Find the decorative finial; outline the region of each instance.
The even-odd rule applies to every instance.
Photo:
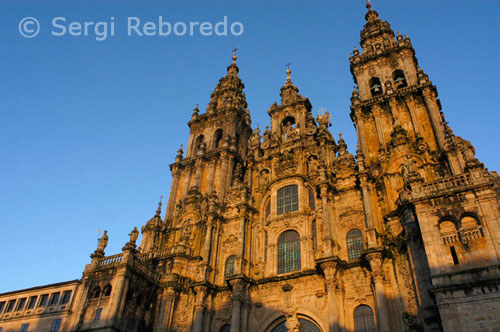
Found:
[[[368,2],[366,4],[366,8],[369,10],[371,10],[372,5],[370,1],[370,0],[365,1]]]
[[[292,63],[288,63],[284,66],[287,67],[286,74],[287,72],[287,80],[285,81],[290,82],[291,82],[291,76],[290,76],[291,74],[290,65],[292,65]]]
[[[161,194],[160,198],[160,202],[159,200],[158,207],[156,212],[156,216],[158,216],[158,218],[161,214],[161,209],[163,196]]]
[[[232,56],[233,64],[235,64],[237,59],[237,51],[239,50],[238,48],[234,48],[232,52],[233,55]]]

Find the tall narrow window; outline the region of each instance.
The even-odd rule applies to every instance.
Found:
[[[315,195],[314,191],[310,188],[308,188],[309,200],[309,207],[312,209],[310,210],[315,210]]]
[[[50,332],[55,332],[59,331],[60,326],[61,322],[61,319],[54,319],[52,323]]]
[[[268,219],[271,213],[271,210],[270,199],[267,203],[265,213],[265,218]]]
[[[103,308],[98,308],[95,313],[95,316],[94,320],[96,320],[96,321],[101,319],[102,309]]]
[[[228,257],[225,264],[225,268],[224,277],[226,278],[230,277],[234,275],[234,271],[235,257],[236,256],[232,255]]]
[[[348,231],[347,238],[348,260],[354,260],[360,258],[363,247],[362,232],[356,229],[355,229]]]
[[[72,291],[70,290],[66,291],[64,291],[63,296],[61,302],[61,304],[65,304],[69,303],[70,299],[71,299],[71,295]]]
[[[98,286],[94,288],[91,293],[91,298],[99,298],[100,294],[100,287]]]
[[[298,185],[290,185],[282,188],[278,190],[278,199],[277,214],[279,215],[288,212],[292,212],[298,210]]]
[[[1,301],[3,302],[0,302],[0,315],[2,313],[5,306],[5,301]]]
[[[459,260],[457,255],[456,250],[454,246],[450,246],[450,251],[452,256],[453,262],[456,266],[457,265],[459,264]]]
[[[29,327],[29,323],[24,323],[26,324],[22,324],[21,327],[20,332],[27,332]]]
[[[30,297],[28,302],[27,309],[33,309],[35,307],[37,299],[37,296],[34,296]]]
[[[374,320],[373,310],[369,306],[365,305],[360,305],[355,309],[354,314],[355,332],[376,332]]]
[[[313,220],[312,223],[312,236],[313,244],[312,242],[313,248],[313,250],[317,250],[317,225],[316,220]]]
[[[301,262],[300,241],[300,237],[298,232],[289,230],[291,231],[285,231],[280,237],[278,243],[278,273],[281,274],[299,270],[301,269]]]
[[[197,137],[195,141],[194,152],[195,155],[199,154],[201,151],[199,150],[203,150],[204,140],[204,135],[201,135]]]

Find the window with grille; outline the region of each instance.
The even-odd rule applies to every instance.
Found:
[[[300,328],[300,332],[321,332],[321,330],[312,322],[306,319],[300,318],[299,317]]]
[[[285,324],[284,320],[283,322],[276,326],[272,331],[273,332],[287,332],[287,329],[285,325]]]
[[[347,239],[348,259],[351,260],[355,260],[360,258],[362,250],[363,250],[363,243],[362,234],[360,230],[354,229],[350,231],[349,231],[347,235]]]
[[[289,230],[291,231],[285,231],[280,237],[278,243],[278,273],[281,274],[299,270],[301,269],[301,262],[300,241],[300,237],[298,232]]]
[[[225,268],[224,277],[226,278],[230,277],[234,275],[234,271],[235,257],[233,254],[232,256],[228,257],[225,264]]]
[[[288,212],[292,212],[298,210],[298,185],[290,185],[282,188],[278,190],[278,199],[277,214],[279,215]]]
[[[354,314],[355,332],[376,332],[373,311],[369,306],[365,305],[360,305],[355,309]]]
[[[61,319],[54,319],[52,323],[50,332],[55,332],[59,331],[60,326],[61,322]]]
[[[20,332],[27,332],[29,327],[29,323],[24,323],[26,324],[22,324],[21,327]]]

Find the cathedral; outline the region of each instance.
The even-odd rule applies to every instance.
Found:
[[[418,63],[410,38],[395,32],[368,3],[359,49],[355,48],[349,58],[354,84],[351,100],[350,115],[357,133],[357,147],[350,152],[342,136],[335,137],[329,132],[330,115],[323,110],[315,118],[310,100],[300,94],[289,71],[280,92],[281,102],[269,106],[270,126],[251,128],[251,118],[237,64],[236,55],[212,93],[204,113],[196,106],[188,123],[190,131],[187,147],[179,149],[171,166],[172,183],[165,213],[160,202],[156,214],[139,229],[133,229],[121,253],[105,253],[108,235],[104,233],[81,279],[0,294],[0,331],[205,332],[371,332],[500,331],[500,182],[497,173],[488,171],[476,157],[472,143],[454,134],[446,121],[435,87]]]

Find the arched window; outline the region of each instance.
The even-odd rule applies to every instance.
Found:
[[[312,322],[308,320],[303,318],[299,318],[300,327],[299,331],[302,332],[321,332],[321,331],[317,325]]]
[[[315,195],[314,191],[310,188],[308,188],[308,192],[309,206],[311,209],[311,210],[315,210]]]
[[[282,322],[274,328],[273,329],[271,332],[287,332],[287,327],[286,329],[285,321]]]
[[[394,71],[393,74],[394,85],[396,89],[402,88],[407,86],[407,82],[403,71],[398,69],[399,70]]]
[[[347,234],[347,241],[348,259],[350,260],[354,260],[359,258],[363,249],[363,243],[362,234],[360,230],[356,229],[351,229]]]
[[[226,324],[224,325],[220,328],[219,332],[230,332],[231,328],[231,325],[230,324]]]
[[[292,212],[298,210],[298,185],[290,185],[282,188],[278,190],[277,213],[278,215],[282,214],[286,212]]]
[[[100,294],[100,287],[98,286],[94,288],[91,293],[91,298],[99,298]]]
[[[295,231],[290,230],[284,232],[280,237],[278,243],[278,273],[281,274],[299,270],[301,269],[300,235]]]
[[[204,142],[204,135],[200,135],[196,138],[195,143],[194,154],[196,155],[200,153],[200,150],[205,143]]]
[[[234,271],[235,257],[236,256],[232,255],[228,257],[225,264],[225,268],[224,277],[226,278],[230,277],[234,275]]]
[[[372,77],[374,78],[371,78],[369,83],[370,85],[370,90],[373,97],[380,95],[383,93],[382,88],[380,81],[380,79],[376,77]]]
[[[478,220],[476,218],[469,215],[467,215],[461,219],[461,229],[470,229],[475,228],[479,226]]]
[[[375,327],[373,311],[369,306],[365,305],[361,305],[356,308],[354,312],[354,316],[355,332],[377,332]]]
[[[223,133],[222,129],[219,129],[215,132],[214,137],[214,149],[216,149],[220,147],[220,144],[222,140],[223,134]]]
[[[103,291],[103,295],[106,296],[110,296],[112,288],[111,285],[108,285],[104,287]]]

